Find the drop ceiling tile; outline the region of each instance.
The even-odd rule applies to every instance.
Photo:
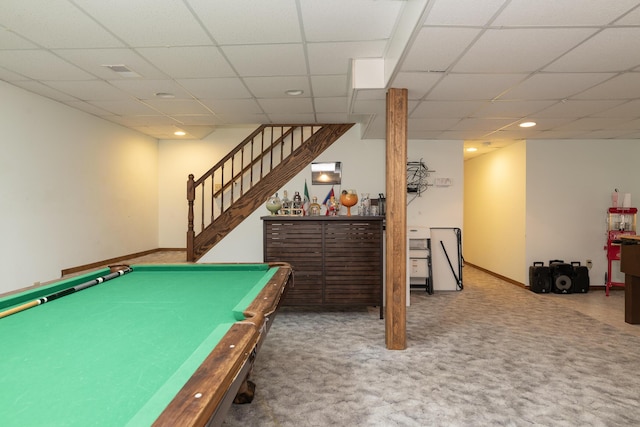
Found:
[[[304,52],[302,44],[271,44],[265,45],[225,46],[221,48],[231,64],[241,77],[258,76],[279,76],[302,75],[308,74],[306,64]]]
[[[241,113],[239,114],[226,115],[222,114],[217,116],[222,120],[224,124],[242,124],[242,125],[250,123],[258,124],[263,123],[270,123],[269,117],[266,116],[268,115],[262,114]]]
[[[327,43],[311,43],[307,45],[307,53],[308,57],[310,74],[317,75],[347,75],[351,67],[351,60],[361,58],[382,58],[384,54],[386,45],[386,41],[377,40],[375,41],[345,42]]]
[[[286,98],[288,99],[280,98],[276,99],[270,98],[272,99],[261,99],[257,100],[260,106],[272,116],[274,114],[278,114],[280,115],[289,113],[292,114],[298,114],[313,113],[313,108],[311,98]]]
[[[163,115],[157,114],[155,115],[142,115],[136,116],[116,117],[109,119],[119,123],[125,126],[135,128],[139,127],[152,126],[166,126],[169,121],[173,124],[180,124],[170,117]]]
[[[485,104],[483,108],[476,110],[470,117],[499,118],[522,118],[533,114],[556,103],[556,101],[503,101],[497,100],[486,104]]]
[[[311,94],[309,83],[309,78],[306,76],[277,76],[273,77],[248,77],[243,79],[253,96],[257,98],[277,98],[287,96],[286,90],[303,90],[302,97],[309,97]]]
[[[455,60],[467,49],[469,45],[480,33],[480,29],[470,28],[422,28],[402,64],[401,71],[444,71],[448,70]]]
[[[640,8],[636,8],[636,9],[632,11],[615,22],[614,25],[640,25]]]
[[[189,0],[189,3],[217,43],[224,45],[241,44],[284,43],[300,43],[302,39],[296,4],[294,0],[272,0],[266,1],[244,0],[224,1],[216,0]],[[251,9],[251,13],[246,12]]]
[[[115,87],[103,81],[95,80],[90,81],[55,81],[43,82],[55,89],[73,96],[81,100],[87,101],[108,100],[126,100],[131,99],[129,95]]]
[[[347,101],[347,96],[343,97],[317,98],[316,97],[314,102],[315,108],[316,113],[347,113],[348,108]]]
[[[8,70],[4,68],[0,67],[0,80],[12,83],[19,82],[29,82],[27,81],[36,82],[32,80],[25,76]]]
[[[524,28],[516,29],[490,29],[484,32],[477,41],[451,69],[455,72],[473,72],[477,73],[488,72],[496,73],[513,72],[532,72],[540,69],[593,34],[597,30],[581,28],[576,29]]]
[[[449,130],[441,132],[439,139],[446,140],[467,140],[482,139],[486,139],[487,132],[483,131],[455,130]]]
[[[168,75],[174,78],[200,78],[223,77],[232,77],[236,75],[220,52],[217,47],[207,46],[196,46],[194,47],[170,47],[148,48],[140,48],[135,50],[159,69]]]
[[[628,120],[629,119],[613,118],[603,118],[593,117],[591,118],[581,118],[561,126],[556,127],[556,130],[562,131],[565,130],[590,131],[608,130],[613,129],[618,125]]]
[[[513,123],[515,121],[509,118],[507,119],[497,119],[475,118],[466,118],[459,121],[453,126],[451,128],[452,130],[463,131],[471,130],[486,131],[490,131],[507,126]]]
[[[442,131],[447,130],[455,126],[461,119],[455,118],[446,119],[440,118],[409,118],[407,124],[408,130],[413,132],[418,131]]]
[[[389,85],[390,87],[403,88],[408,89],[408,99],[411,99],[415,100],[420,99],[425,96],[428,91],[443,77],[443,73],[413,72],[399,72]]]
[[[571,100],[561,101],[543,110],[536,113],[535,117],[546,117],[573,118],[577,118],[591,115],[617,106],[624,102],[623,100],[615,101],[605,101]]]
[[[236,77],[226,77],[222,78],[185,79],[178,79],[177,82],[195,97],[201,99],[205,99],[209,98],[216,99],[246,98],[250,98],[251,94],[241,80]]]
[[[95,78],[78,67],[72,65],[49,52],[44,50],[2,50],[0,53],[0,63],[2,67],[12,72],[23,75],[29,78],[37,80],[89,80]]]
[[[254,99],[201,99],[200,101],[216,114],[224,116],[226,115],[243,114],[259,114],[263,112],[261,108]]]
[[[134,99],[126,99],[128,100],[104,101],[92,101],[87,103],[116,115],[149,115],[158,114],[158,112],[149,106]]]
[[[637,0],[618,0],[614,2],[604,2],[600,0],[538,0],[534,2],[527,0],[512,0],[492,24],[498,26],[584,26],[605,25],[611,22],[638,4]]]
[[[0,49],[36,49],[39,47],[37,45],[29,41],[12,31],[0,25]]]
[[[619,105],[609,109],[604,109],[595,113],[591,115],[597,117],[620,117],[633,118],[640,117],[640,100],[632,100],[634,101],[625,102]]]
[[[37,81],[31,80],[27,80],[25,81],[12,81],[11,84],[17,86],[34,93],[57,101],[69,101],[78,100],[73,96],[68,94],[57,90],[49,86],[43,84]]]
[[[562,130],[552,129],[554,130],[542,131],[526,139],[530,140],[534,140],[539,139],[543,140],[564,139],[570,139],[577,138],[581,137],[587,133],[586,131],[570,130]]]
[[[373,114],[386,115],[386,102],[383,100],[368,100],[354,100],[351,113],[354,114],[361,114],[366,115]]]
[[[185,115],[181,114],[179,115],[171,115],[172,118],[177,121],[181,124],[187,126],[200,126],[205,125],[209,126],[218,124],[222,124],[222,120],[212,114],[203,114]]]
[[[497,97],[502,93],[524,79],[525,75],[521,74],[449,74],[443,78],[427,96],[427,100],[491,100]]]
[[[153,108],[163,113],[168,115],[191,114],[210,114],[209,110],[199,102],[195,100],[173,99],[151,99],[143,101]]]
[[[105,117],[111,116],[114,114],[109,111],[87,102],[81,101],[64,101],[63,103],[71,107],[76,109],[96,116]]]
[[[630,130],[624,130],[617,129],[613,130],[607,130],[593,131],[586,135],[589,139],[625,139],[634,134],[634,131]]]
[[[403,6],[402,2],[397,1],[351,0],[347,2],[340,0],[324,0],[322,1],[304,1],[300,3],[305,37],[308,42],[318,42],[350,40],[350,41],[387,39],[391,37],[395,25]]]
[[[368,100],[379,100],[386,101],[386,95],[387,91],[384,89],[359,89],[354,91],[354,95],[355,99],[359,101]]]
[[[302,124],[316,123],[316,119],[314,114],[293,113],[283,114],[276,113],[274,114],[270,114],[268,115],[272,123]]]
[[[505,0],[485,0],[481,1],[473,0],[459,0],[455,1],[441,0],[437,0],[429,12],[425,22],[426,25],[448,25],[471,26],[484,26],[501,7],[505,2]]]
[[[489,101],[423,101],[418,104],[416,108],[410,111],[410,118],[457,118],[459,119],[470,116],[477,110],[488,104]]]
[[[152,80],[131,79],[127,80],[110,80],[109,83],[132,96],[132,97],[140,99],[156,99],[156,93],[171,93],[178,99],[191,99],[192,97],[189,92],[172,80]]]
[[[625,99],[640,98],[640,73],[636,72],[631,72],[620,75],[581,93],[573,97],[575,99],[593,99],[606,100]]]
[[[50,48],[64,47],[71,48],[77,48],[122,47],[122,43],[100,25],[76,7],[70,2],[65,1],[45,2],[36,1],[4,0],[0,3],[0,24],[29,40],[43,47]]]
[[[607,28],[545,68],[545,71],[570,72],[610,72],[621,71],[636,67],[640,64],[640,26],[631,28]]]
[[[537,73],[501,95],[499,99],[504,100],[532,100],[551,99],[560,100],[568,98],[576,94],[600,83],[616,75],[612,73]]]
[[[330,75],[326,76],[311,76],[311,83],[314,96],[322,97],[343,96],[347,96],[347,88],[348,84],[346,75],[337,75],[333,76]]]
[[[76,4],[104,26],[132,47],[182,46],[211,44],[211,40],[182,0],[137,0],[133,1],[127,0],[97,1],[91,0],[74,0]]]
[[[161,79],[166,78],[166,75],[152,65],[132,49],[114,49],[57,49],[52,52],[63,58],[69,62],[99,78],[107,80],[112,80],[127,79],[104,65],[124,65],[144,78],[149,79]]]
[[[316,123],[349,123],[353,121],[348,114],[342,113],[316,113]]]

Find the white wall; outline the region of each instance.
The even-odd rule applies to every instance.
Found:
[[[48,281],[59,277],[63,269],[157,247],[158,231],[157,151],[156,140],[7,84],[0,81],[0,127],[2,131],[0,165],[0,264],[3,272],[0,284],[0,293],[29,286],[38,281]]]
[[[539,141],[527,141],[527,198],[526,265],[521,268],[528,270],[533,261],[544,261],[545,265],[551,259],[562,259],[566,262],[593,260],[593,267],[590,271],[591,285],[603,285],[607,264],[606,251],[606,213],[611,204],[611,193],[617,187],[621,193],[632,193],[632,206],[638,207],[640,200],[640,170],[637,166],[637,160],[640,156],[640,145],[637,140],[559,140]]]
[[[466,261],[521,283],[526,283],[527,276],[522,267],[527,264],[525,258],[526,206],[526,176],[527,162],[525,142],[518,142],[504,148],[465,161],[464,227],[466,232],[463,237]]]

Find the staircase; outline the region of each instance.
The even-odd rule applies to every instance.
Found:
[[[256,209],[263,206],[267,199],[282,187],[353,126],[353,124],[316,124],[312,125],[261,125],[250,135],[201,177],[196,179],[190,174],[187,183],[188,217],[187,246],[187,261],[194,262],[200,258]],[[199,221],[197,233],[194,225],[195,221]]]

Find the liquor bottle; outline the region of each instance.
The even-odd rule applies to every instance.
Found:
[[[282,203],[282,209],[286,209],[287,210],[291,208],[291,202],[288,196],[287,190],[284,190],[283,193],[283,197],[281,201]]]
[[[296,191],[293,198],[293,208],[296,209],[302,209],[302,199],[298,191]]]
[[[316,195],[312,197],[312,202],[309,207],[310,216],[319,216],[321,212],[321,206],[318,204]]]

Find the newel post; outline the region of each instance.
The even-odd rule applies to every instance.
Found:
[[[195,260],[194,247],[194,241],[195,237],[194,228],[194,209],[193,209],[195,197],[195,188],[194,175],[189,173],[187,184],[188,217],[188,221],[187,240],[186,249],[187,261],[192,262]]]

